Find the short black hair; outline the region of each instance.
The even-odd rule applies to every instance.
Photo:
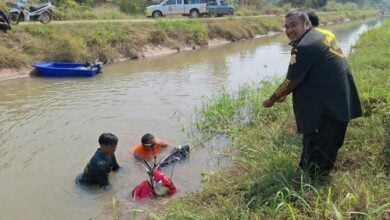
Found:
[[[118,142],[118,137],[111,133],[105,133],[101,134],[98,141],[101,146],[104,145],[114,145],[116,146]]]
[[[287,15],[286,13],[285,18],[287,18],[293,15],[297,15],[300,20],[305,21],[303,22],[309,21],[308,14],[304,11],[303,10],[298,8],[294,8],[287,12]]]
[[[144,144],[149,144],[150,142],[154,137],[152,134],[148,133],[144,135],[143,135],[141,139],[141,143]]]
[[[317,27],[319,24],[319,17],[314,13],[316,12],[311,12],[313,11],[307,13],[310,21],[313,27]]]

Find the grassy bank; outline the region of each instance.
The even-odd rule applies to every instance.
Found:
[[[84,62],[88,60],[114,60],[123,58],[132,59],[141,58],[147,47],[164,47],[179,50],[207,45],[209,40],[217,38],[232,41],[247,39],[273,31],[282,31],[282,16],[262,18],[258,17],[253,18],[237,17],[216,20],[196,19],[181,19],[177,20],[163,19],[153,22],[112,23],[54,24],[42,25],[38,24],[13,26],[13,30],[5,34],[0,32],[0,70],[4,68],[15,68],[27,66],[34,62],[45,61],[79,61]],[[341,22],[347,19],[355,20],[376,15],[374,11],[357,11],[353,12],[340,12],[320,15],[323,22]]]
[[[349,125],[344,145],[340,151],[335,168],[328,181],[310,181],[296,168],[301,153],[301,138],[295,131],[295,123],[290,99],[269,109],[262,108],[262,100],[275,89],[276,82],[263,82],[258,85],[248,85],[233,94],[224,93],[215,97],[209,103],[205,103],[198,113],[198,127],[206,136],[221,132],[231,136],[232,145],[227,149],[231,165],[205,178],[202,191],[176,200],[166,211],[162,218],[169,219],[390,219],[390,80],[389,76],[390,62],[388,58],[390,47],[389,37],[390,21],[378,29],[372,30],[362,36],[349,58],[363,104],[365,116],[352,121]]]

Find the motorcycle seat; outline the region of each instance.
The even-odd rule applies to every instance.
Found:
[[[47,6],[47,4],[41,4],[39,5],[31,6],[29,9],[30,12],[35,11],[36,11]]]

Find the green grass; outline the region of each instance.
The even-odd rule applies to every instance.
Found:
[[[183,41],[187,44],[191,44],[204,45],[207,41],[207,36],[208,30],[206,25],[204,22],[197,20],[190,20],[184,19],[182,20],[157,20],[156,25],[159,32],[154,35],[155,36],[160,33],[159,37],[164,36],[165,38],[171,38],[171,40],[179,40],[179,39]],[[161,42],[165,42],[168,40],[165,39]]]
[[[389,107],[390,99],[390,83],[389,74],[390,64],[386,58],[390,55],[390,44],[384,44],[379,47],[371,47],[382,41],[388,41],[388,37],[390,34],[389,30],[384,31],[377,29],[364,34],[361,41],[356,45],[354,54],[350,59],[354,72],[360,76],[365,76],[358,79],[357,84],[362,89],[361,96],[363,97],[363,101],[366,113],[370,113],[381,111],[387,112],[390,111]],[[368,47],[363,51],[358,49],[363,46]],[[380,87],[372,86],[383,84],[386,86]],[[383,26],[389,27],[388,22]],[[365,82],[370,78],[371,83]]]
[[[0,3],[0,10],[4,12],[6,12],[8,8],[4,2],[2,0]]]
[[[178,199],[161,215],[161,219],[390,219],[390,213],[390,102],[389,52],[390,43],[388,39],[390,27],[390,22],[386,22],[382,27],[365,33],[361,38],[349,58],[351,67],[361,95],[365,116],[351,122],[348,129],[345,142],[339,153],[336,166],[329,179],[309,180],[297,167],[301,150],[301,138],[295,131],[295,124],[292,112],[291,99],[279,104],[270,109],[261,108],[262,100],[274,90],[278,82],[262,82],[258,85],[249,85],[232,94],[224,92],[216,96],[197,110],[197,127],[206,137],[221,133],[230,136],[232,143],[225,153],[232,163],[212,174],[208,174],[203,183],[203,190]]]

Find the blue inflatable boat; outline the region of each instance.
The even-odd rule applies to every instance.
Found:
[[[43,76],[52,77],[91,77],[101,72],[101,64],[96,64],[92,65],[88,63],[84,64],[78,63],[72,63],[52,62],[47,62],[43,63],[39,63],[33,64],[33,68],[34,66],[37,72],[38,71],[39,75]]]

